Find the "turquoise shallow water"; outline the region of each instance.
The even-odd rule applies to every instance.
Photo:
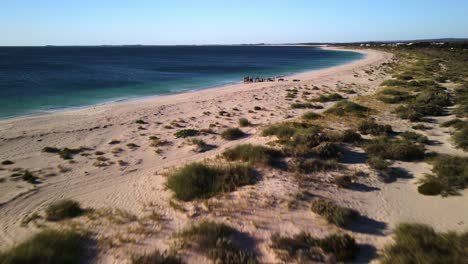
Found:
[[[354,52],[324,50],[316,48],[277,46],[134,46],[130,47],[0,47],[0,119],[69,108],[86,106],[113,101],[147,96],[164,95],[224,85],[239,82],[247,75],[269,77],[325,68],[346,63],[363,58],[362,54]]]

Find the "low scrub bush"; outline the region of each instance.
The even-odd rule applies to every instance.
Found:
[[[350,101],[339,101],[333,106],[327,110],[326,109],[325,113],[337,115],[339,116],[348,115],[364,116],[368,114],[371,110],[367,107],[358,104]]]
[[[277,150],[263,146],[259,145],[243,144],[227,150],[222,154],[224,158],[230,161],[239,161],[248,162],[254,165],[273,165],[274,161],[274,158],[279,156],[281,154]]]
[[[394,243],[384,248],[380,259],[383,264],[404,263],[465,263],[468,256],[467,250],[468,232],[458,234],[454,232],[442,233],[437,233],[434,229],[429,226],[420,224],[413,224],[405,223],[397,226],[394,233]]]
[[[432,89],[427,89],[417,95],[414,99],[410,101],[406,104],[399,107],[395,109],[395,113],[402,119],[407,119],[413,122],[422,121],[424,117],[429,116],[440,116],[444,114],[446,106],[450,106],[452,103],[450,96],[443,88],[430,88]]]
[[[457,147],[462,149],[466,151],[468,151],[468,123],[465,122],[465,124],[455,132],[452,138],[456,146]]]
[[[348,226],[351,222],[357,218],[358,214],[357,212],[351,209],[342,207],[331,201],[326,199],[318,198],[313,201],[311,205],[311,210],[315,213],[325,218],[328,222],[336,225],[342,227]]]
[[[6,251],[0,253],[0,260],[2,264],[31,263],[62,263],[77,264],[82,262],[87,250],[86,242],[88,239],[87,235],[79,233],[75,231],[64,231],[44,230],[31,238]]]
[[[340,147],[336,144],[331,142],[322,142],[317,146],[312,149],[314,154],[319,157],[325,159],[338,159],[342,156]]]
[[[339,163],[334,160],[325,160],[310,158],[308,159],[302,159],[297,162],[295,166],[296,170],[301,173],[310,173],[328,171],[336,170],[341,168],[342,167]]]
[[[318,98],[314,99],[313,100],[313,101],[320,102],[328,102],[341,100],[346,99],[339,94],[337,93],[331,93],[333,94],[325,95],[320,95]]]
[[[5,160],[1,162],[1,165],[12,165],[15,163],[13,161],[9,160]]]
[[[334,140],[341,142],[348,143],[355,143],[363,141],[361,135],[354,130],[352,129],[346,129],[341,133],[335,136]]]
[[[346,234],[335,234],[327,236],[321,239],[316,238],[307,233],[302,232],[292,237],[282,237],[277,233],[271,236],[271,247],[282,260],[287,261],[296,260],[300,263],[319,262],[324,262],[332,256],[338,261],[343,262],[349,262],[353,260],[359,249],[355,239]]]
[[[392,127],[389,125],[384,125],[378,124],[372,119],[368,119],[363,121],[358,125],[358,128],[359,132],[365,135],[369,134],[374,136],[379,135],[386,135],[392,133],[393,131]]]
[[[322,106],[309,103],[294,103],[290,105],[291,110],[292,109],[320,109],[324,108]]]
[[[458,129],[463,127],[465,123],[463,120],[456,118],[454,119],[452,119],[441,124],[439,125],[442,127],[453,127]]]
[[[385,89],[378,93],[377,98],[379,100],[385,103],[390,104],[396,104],[408,101],[410,99],[414,96],[407,92],[402,90],[392,89]]]
[[[204,221],[196,225],[194,225],[178,234],[188,246],[205,255],[216,263],[228,263],[251,264],[257,263],[255,255],[251,252],[246,251],[242,247],[242,242],[239,238],[246,235],[239,232],[239,231],[232,227],[222,223],[208,221]]]
[[[343,176],[339,176],[335,177],[335,183],[338,187],[348,189],[346,188],[350,188],[353,182],[353,177],[348,175],[341,175]]]
[[[418,189],[420,193],[427,195],[436,195],[441,194],[445,196],[450,195],[457,194],[458,191],[465,189],[468,184],[468,158],[444,155],[440,155],[434,159],[432,172],[435,174],[426,175]]]
[[[166,184],[168,188],[175,192],[174,193],[176,198],[184,201],[188,201],[199,198],[208,198],[222,192],[230,192],[241,186],[248,185],[256,183],[257,179],[253,170],[249,165],[232,165],[218,166],[201,163],[191,163],[176,170],[170,174]]]
[[[240,127],[246,127],[251,126],[251,125],[250,121],[246,118],[240,118],[238,121]]]
[[[406,140],[411,141],[418,143],[425,144],[429,143],[429,139],[425,136],[415,132],[407,131],[399,134],[399,136]]]
[[[244,137],[246,134],[241,130],[237,128],[229,128],[225,130],[224,130],[221,135],[222,138],[228,140],[235,140]]]
[[[193,129],[185,129],[177,131],[174,135],[177,138],[184,138],[197,136],[201,133],[197,130]]]
[[[308,120],[313,120],[318,119],[322,117],[321,115],[314,112],[308,112],[302,115],[302,117],[303,119]]]
[[[365,148],[369,156],[382,159],[389,159],[394,160],[409,161],[420,160],[424,158],[425,152],[425,148],[420,144],[407,140],[395,139],[391,139],[384,137],[380,137],[373,140],[368,143]]]
[[[138,255],[132,256],[132,264],[183,264],[182,260],[178,257],[174,255],[162,253],[157,250],[155,252],[154,250],[151,254],[145,255]]]
[[[50,204],[46,209],[46,219],[50,221],[58,221],[79,216],[83,214],[84,212],[79,203],[75,201],[71,200],[63,200]]]

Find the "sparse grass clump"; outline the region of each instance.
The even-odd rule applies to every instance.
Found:
[[[468,123],[466,122],[465,122],[462,127],[459,128],[454,134],[452,138],[456,146],[457,147],[462,149],[466,151],[468,151]]]
[[[344,100],[345,101],[340,101],[338,102],[333,106],[324,112],[326,113],[340,116],[347,115],[365,116],[366,115],[372,110],[369,108],[350,101]]]
[[[308,112],[302,115],[302,117],[303,119],[308,120],[313,120],[318,119],[322,117],[321,115],[314,112]]]
[[[9,160],[5,160],[1,162],[1,165],[12,165],[15,163],[13,161]]]
[[[65,148],[61,149],[54,147],[44,147],[41,152],[58,154],[63,159],[68,160],[73,159],[73,156],[89,149],[82,147],[75,149]]]
[[[458,128],[458,129],[463,127],[465,123],[463,120],[457,118],[444,122],[439,126],[443,127],[451,127]]]
[[[397,226],[394,233],[394,238],[395,242],[384,249],[380,259],[383,264],[404,263],[466,263],[468,255],[467,248],[468,232],[458,234],[454,232],[442,233],[437,233],[434,229],[429,226],[420,224],[413,224],[405,223]]]
[[[86,256],[86,242],[88,239],[87,235],[79,233],[75,231],[63,231],[45,230],[35,235],[26,241],[6,251],[0,253],[0,260],[2,264],[31,263],[62,263],[77,264],[82,262],[84,256]]]
[[[407,132],[400,133],[399,136],[406,140],[411,141],[418,143],[425,144],[429,143],[429,139],[425,136],[416,132],[406,131]]]
[[[73,218],[79,216],[84,213],[84,210],[83,210],[78,202],[71,200],[63,200],[50,204],[46,209],[46,219],[50,221],[59,221],[64,219]]]
[[[344,175],[336,177],[335,178],[335,183],[338,187],[348,189],[346,188],[350,188],[353,182],[353,177],[348,175]]]
[[[425,154],[425,148],[420,144],[408,140],[394,139],[390,139],[386,137],[380,137],[371,141],[366,145],[365,149],[369,156],[378,158],[382,159],[386,159],[406,161],[411,161],[423,159]]]
[[[246,127],[251,126],[251,125],[250,121],[246,118],[240,118],[238,121],[240,127]]]
[[[342,227],[349,225],[353,220],[357,218],[358,214],[357,212],[351,209],[342,207],[329,200],[320,198],[314,200],[311,205],[311,210],[315,213],[325,218],[328,222],[336,225]]]
[[[339,94],[337,93],[331,93],[333,94],[325,95],[320,95],[318,98],[314,99],[313,100],[313,101],[320,102],[327,102],[343,100],[346,99]]]
[[[242,248],[242,241],[240,240],[244,234],[232,227],[222,223],[208,221],[204,221],[196,225],[194,225],[180,233],[179,235],[185,243],[185,245],[192,248],[198,252],[204,254],[215,263],[228,263],[251,264],[257,263],[255,255],[251,252],[247,251]]]
[[[389,88],[383,90],[378,93],[377,99],[385,103],[390,104],[395,104],[405,102],[412,98],[412,95],[406,91],[397,89],[393,89]]]
[[[446,106],[450,106],[452,103],[450,96],[443,88],[429,88],[419,93],[414,99],[410,101],[406,104],[398,107],[395,112],[399,117],[403,119],[407,119],[413,122],[423,121],[424,117],[429,116],[440,116],[444,114]]]
[[[183,264],[182,260],[178,257],[174,255],[168,254],[163,254],[156,250],[157,251],[153,251],[151,254],[145,255],[138,255],[132,256],[132,264]]]
[[[277,150],[263,146],[259,145],[243,144],[227,150],[223,153],[223,157],[230,161],[239,161],[248,162],[254,165],[261,165],[265,166],[269,165],[273,165],[274,161],[274,158],[279,156],[281,154]]]
[[[243,137],[246,135],[243,131],[238,128],[228,128],[221,133],[221,137],[224,139],[229,140],[235,140]]]
[[[26,170],[25,171],[21,173],[21,178],[22,180],[27,182],[33,184],[39,183],[39,178],[32,174],[30,171]]]
[[[331,171],[339,169],[342,167],[337,161],[333,160],[324,160],[312,158],[308,158],[310,159],[299,160],[295,166],[297,171],[301,173],[309,173],[318,172]]]
[[[312,149],[315,155],[323,159],[337,159],[341,158],[341,151],[340,147],[336,144],[331,142],[322,142],[317,146]]]
[[[392,127],[389,124],[385,125],[377,124],[374,119],[369,119],[361,122],[358,127],[359,131],[360,132],[365,135],[369,134],[374,136],[379,135],[386,135],[392,133],[393,131]]]
[[[218,166],[201,163],[191,163],[176,170],[170,174],[166,184],[168,188],[175,192],[174,193],[176,198],[184,201],[188,201],[199,198],[208,198],[222,192],[229,192],[234,190],[238,187],[256,183],[257,179],[253,170],[249,165],[232,165]]]
[[[426,175],[418,189],[419,192],[426,195],[436,195],[441,194],[444,196],[457,194],[458,191],[465,189],[468,184],[468,158],[452,156],[442,155],[435,158],[432,171],[435,174]]]
[[[320,109],[323,107],[309,103],[292,103],[290,106],[291,109]]]
[[[193,129],[185,129],[177,131],[174,135],[177,138],[184,138],[197,136],[201,133],[197,130]]]
[[[307,263],[311,261],[316,262],[324,262],[332,256],[338,261],[343,262],[349,262],[353,260],[359,248],[354,238],[346,234],[335,234],[327,236],[321,239],[315,238],[309,234],[302,232],[292,237],[282,237],[277,233],[271,236],[271,246],[283,261],[287,261],[296,260],[300,263]]]

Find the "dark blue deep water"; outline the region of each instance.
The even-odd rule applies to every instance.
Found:
[[[60,109],[85,106],[124,99],[148,96],[170,94],[228,84],[242,81],[244,75],[269,77],[334,66],[362,58],[362,54],[351,52],[322,50],[317,48],[264,46],[129,46],[127,47],[0,47],[0,118],[5,118],[45,112]]]

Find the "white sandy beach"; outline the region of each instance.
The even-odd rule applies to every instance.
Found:
[[[261,137],[258,133],[264,125],[298,117],[308,110],[289,109],[290,101],[284,100],[288,88],[317,86],[319,90],[310,90],[312,97],[331,92],[339,92],[340,87],[350,87],[360,95],[372,94],[382,81],[388,78],[381,64],[392,60],[392,54],[373,50],[359,50],[367,55],[364,59],[348,64],[321,70],[303,73],[288,77],[288,82],[240,84],[174,95],[97,106],[84,109],[59,112],[46,115],[0,121],[0,160],[12,160],[15,164],[1,167],[0,174],[0,246],[4,249],[30,236],[41,227],[51,225],[40,220],[36,223],[20,224],[24,219],[36,212],[42,214],[44,208],[52,202],[65,198],[75,199],[86,207],[98,209],[112,208],[128,212],[140,220],[155,212],[163,216],[163,222],[144,225],[142,232],[135,231],[140,222],[130,220],[117,224],[90,219],[82,219],[72,223],[90,228],[100,237],[112,241],[98,258],[99,263],[126,263],[130,251],[138,252],[157,248],[164,250],[170,247],[171,235],[195,221],[206,218],[224,221],[251,235],[256,240],[261,262],[268,263],[279,262],[267,244],[272,233],[294,234],[300,231],[307,231],[314,235],[322,236],[338,229],[313,215],[308,207],[299,205],[296,210],[289,210],[287,202],[301,190],[286,172],[262,169],[262,180],[255,185],[243,187],[232,193],[213,198],[206,202],[180,203],[185,211],[175,209],[170,204],[172,193],[164,187],[165,179],[162,173],[169,168],[193,161],[216,157],[227,148],[244,143],[266,143],[272,139]],[[370,219],[351,232],[359,243],[375,245],[379,250],[389,239],[392,226],[404,220],[430,224],[439,230],[468,230],[467,195],[444,198],[423,196],[417,193],[414,179],[402,179],[390,184],[381,183],[372,172],[359,183],[367,187],[366,191],[354,191],[339,189],[326,181],[333,175],[323,175],[323,184],[309,191],[314,195],[333,198],[339,203],[355,209]],[[174,137],[174,133],[181,128],[210,129],[218,133],[229,127],[237,127],[240,116],[248,119],[257,126],[242,128],[250,136],[236,141],[226,141],[214,134],[205,134],[199,137],[217,148],[201,153],[195,152],[186,139]],[[76,148],[83,146],[91,148],[90,156],[75,155],[72,164],[56,155],[40,152],[46,146]],[[445,129],[435,128],[426,136],[445,143],[430,148],[442,152],[467,156],[463,151],[455,150],[450,144]],[[41,183],[36,185],[10,179],[15,167],[29,170],[40,178]],[[431,170],[428,164],[400,164],[418,177]],[[397,130],[408,130],[409,124],[396,118],[385,120]],[[103,151],[108,166],[95,167],[96,151]],[[152,147],[148,136],[156,136],[169,142],[164,146]],[[366,164],[347,164],[348,169],[369,171]],[[195,263],[206,260],[201,256],[194,255],[189,259]],[[366,262],[373,252],[367,252],[358,261]],[[139,145],[134,149],[127,148],[128,143]],[[231,116],[221,116],[219,111],[226,111]],[[135,124],[140,118],[148,124]],[[118,144],[108,144],[112,140],[119,140]],[[325,109],[334,103],[324,103]],[[118,160],[124,161],[126,165],[119,165]],[[291,81],[300,78],[300,83]],[[253,110],[258,105],[262,110]],[[355,95],[343,95],[350,98]]]

